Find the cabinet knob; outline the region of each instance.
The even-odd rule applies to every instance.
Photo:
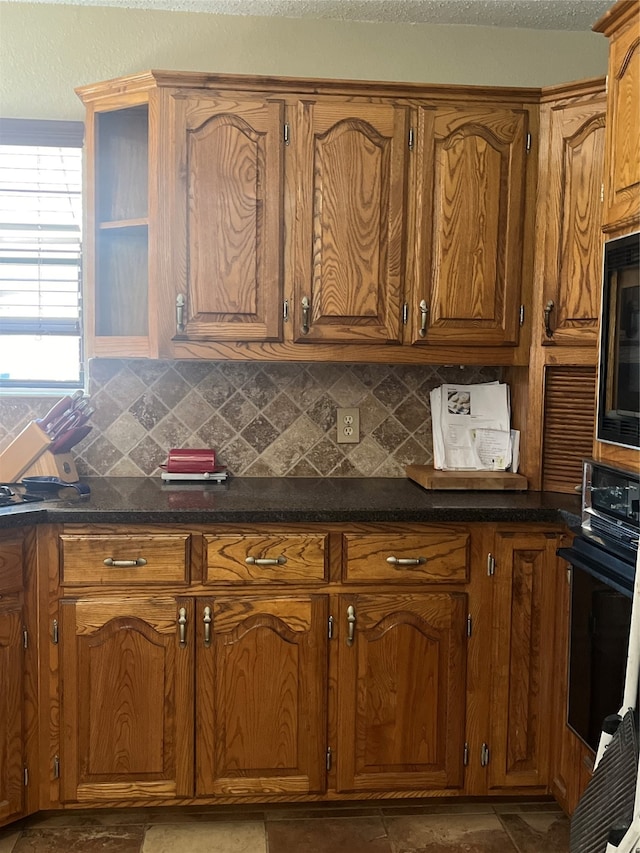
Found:
[[[544,311],[544,321],[545,333],[548,338],[552,338],[554,333],[551,327],[550,322],[550,317],[553,310],[556,304],[551,300],[549,300],[546,305]]]
[[[355,610],[353,606],[349,605],[347,609],[347,639],[346,641],[348,646],[352,646],[354,641],[355,625],[356,621]]]
[[[419,332],[420,337],[425,337],[426,333],[427,320],[429,308],[426,302],[424,299],[419,302],[419,308],[421,316],[421,323],[420,327]]]
[[[308,334],[309,330],[310,301],[308,297],[302,297],[302,330],[303,334]]]
[[[185,330],[184,317],[184,312],[186,301],[184,294],[178,294],[176,297],[176,329],[178,334],[182,334]]]

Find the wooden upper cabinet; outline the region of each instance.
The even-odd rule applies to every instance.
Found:
[[[610,39],[608,73],[607,118],[607,145],[606,158],[603,226],[606,232],[630,226],[637,227],[640,219],[640,114],[638,94],[640,90],[640,7],[636,0],[619,0],[605,16],[594,26],[594,30],[604,33]]]
[[[178,91],[170,97],[172,116],[172,166],[168,171],[171,220],[165,232],[171,243],[161,250],[172,256],[166,258],[169,275],[167,306],[174,325],[163,338],[198,341],[272,341],[280,339],[283,296],[283,146],[284,102],[250,95],[239,98]]]
[[[409,107],[385,103],[375,104],[350,101],[304,99],[294,106],[291,147],[295,160],[291,171],[295,187],[292,217],[294,253],[292,318],[295,342],[400,343],[401,327],[405,214],[404,205]]]
[[[605,95],[603,91],[597,94],[551,104],[543,104],[541,126],[546,138],[542,140],[539,197],[543,202],[537,223],[536,275],[541,295],[537,310],[540,314],[534,319],[539,341],[544,345],[586,345],[597,346],[602,272],[602,210],[601,191],[603,176],[605,144]]]
[[[198,631],[196,665],[196,795],[237,795],[321,793],[325,788],[327,640],[327,596],[249,597],[202,599],[198,601]]]
[[[410,304],[411,342],[429,344],[516,345],[518,340],[525,201],[525,164],[529,118],[527,108],[480,104],[418,108],[416,197],[414,255],[409,264],[413,290]]]
[[[121,799],[190,797],[193,789],[192,764],[193,742],[193,600],[167,597],[139,598],[116,596],[112,597],[63,601],[60,606],[61,677],[61,801],[80,802]]]
[[[362,594],[341,596],[338,629],[338,742],[337,791],[367,791],[450,788],[462,788],[464,778],[463,757],[466,692],[466,633],[467,599],[466,593]],[[353,640],[349,642],[348,625],[353,630]]]

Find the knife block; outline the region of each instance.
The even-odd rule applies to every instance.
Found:
[[[66,483],[73,483],[79,480],[77,469],[71,453],[66,453],[54,454],[46,449],[21,476],[49,476],[56,477]]]
[[[0,455],[0,483],[17,483],[21,477],[37,460],[43,454],[47,452],[52,440],[39,426],[36,422],[32,420]]]

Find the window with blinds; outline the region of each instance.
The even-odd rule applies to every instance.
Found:
[[[5,121],[0,126],[0,388],[41,390],[83,386],[81,344],[81,284],[82,164],[81,134],[68,132],[76,123]]]

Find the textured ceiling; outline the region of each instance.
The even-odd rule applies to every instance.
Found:
[[[40,2],[62,2],[66,4],[94,6],[116,6],[128,8],[199,12],[229,15],[268,16],[402,23],[417,23],[585,31],[612,5],[612,0],[40,0]]]

